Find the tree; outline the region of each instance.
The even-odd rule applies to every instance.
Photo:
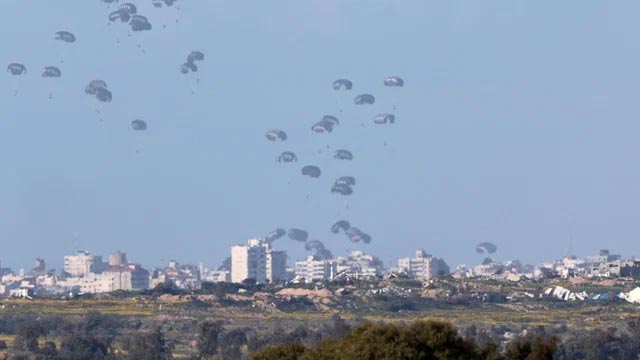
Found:
[[[297,343],[295,344],[286,344],[274,346],[270,346],[266,348],[258,353],[254,354],[251,358],[253,360],[298,360],[305,353],[306,349],[303,344]]]
[[[217,354],[218,349],[219,337],[223,330],[223,321],[204,321],[200,326],[199,337],[198,335],[197,343],[198,359],[205,359]]]
[[[26,322],[18,324],[16,331],[16,336],[14,339],[14,346],[18,349],[23,351],[34,352],[38,350],[38,341],[40,337],[46,334],[45,330],[38,321],[27,321]]]
[[[553,336],[537,335],[536,336],[520,337],[514,339],[507,344],[505,351],[505,356],[510,359],[515,360],[550,360],[554,359],[554,354],[557,348],[557,338]]]
[[[171,346],[167,344],[164,334],[161,332],[160,328],[156,328],[154,331],[150,332],[136,334],[126,342],[125,347],[127,354],[124,359],[137,360],[168,360],[173,358]]]
[[[60,348],[59,354],[62,359],[69,360],[108,360],[114,358],[110,354],[109,345],[99,340],[94,336],[90,334],[86,334],[80,335],[76,334],[72,334],[63,339]]]

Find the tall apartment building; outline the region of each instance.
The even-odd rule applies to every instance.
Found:
[[[305,260],[300,260],[295,262],[295,274],[296,278],[303,280],[308,283],[319,281],[332,280],[337,273],[337,264],[335,260],[322,260],[316,259],[312,256],[308,256]]]
[[[101,256],[92,255],[88,252],[84,251],[79,251],[74,255],[69,255],[64,257],[64,271],[70,275],[75,277],[84,276],[92,272],[95,273],[100,273],[108,266],[103,261]]]
[[[275,251],[271,249],[269,243],[261,239],[249,239],[246,245],[236,245],[231,248],[231,282],[238,283],[248,279],[252,279],[259,283],[265,283],[267,280],[273,282],[285,279],[286,275],[286,253],[283,251]]]
[[[436,258],[427,253],[423,250],[418,250],[416,253],[416,257],[412,259],[407,257],[398,260],[398,269],[407,273],[411,277],[424,280],[428,280],[441,274],[449,274],[450,270],[449,267],[443,259]]]

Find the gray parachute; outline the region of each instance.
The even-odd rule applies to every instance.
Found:
[[[330,133],[333,131],[334,123],[330,121],[323,119],[314,124],[311,128],[312,131],[318,133]]]
[[[390,76],[384,79],[384,85],[388,87],[403,87],[404,85],[404,80],[401,78],[397,76]]]
[[[109,15],[109,20],[112,22],[121,21],[119,22],[125,23],[129,22],[131,20],[131,16],[127,11],[119,10],[114,10],[116,11],[112,11]]]
[[[61,77],[61,73],[62,74],[60,69],[54,66],[48,66],[43,69],[42,73],[42,77],[47,77],[56,78]]]
[[[200,51],[192,51],[187,57],[187,62],[188,62],[192,63],[196,61],[204,61],[205,57],[204,53],[203,53]]]
[[[308,238],[308,232],[305,231],[301,229],[296,228],[292,228],[287,231],[287,235],[290,239],[295,240],[301,242],[306,242]]]
[[[375,98],[373,95],[369,94],[362,94],[355,97],[354,102],[357,105],[374,104],[375,102]]]
[[[346,90],[351,90],[353,85],[351,81],[347,79],[338,79],[333,82],[332,86],[334,90],[339,90],[343,88]]]
[[[277,229],[269,233],[265,236],[265,240],[270,243],[282,237],[288,233],[283,229],[281,228],[277,228]]]
[[[12,75],[17,76],[22,75],[27,73],[27,69],[26,69],[25,65],[18,63],[10,63],[7,67],[7,72],[8,72]]]
[[[322,119],[322,121],[325,121],[330,123],[334,126],[339,125],[339,119],[332,115],[324,115]]]
[[[311,165],[307,165],[309,166],[304,166],[301,170],[302,175],[307,176],[314,178],[317,178],[321,176],[321,171],[319,167]]]
[[[350,195],[353,193],[353,189],[349,185],[343,184],[334,184],[331,190],[332,193],[335,193],[346,196]]]
[[[130,26],[132,31],[136,32],[141,31],[147,31],[152,30],[152,26],[151,24],[145,16],[139,15],[133,15],[129,23]]]
[[[355,186],[356,184],[356,180],[354,177],[350,176],[343,176],[339,178],[333,183],[336,185],[340,185]]]
[[[192,62],[187,62],[182,65],[181,64],[180,70],[182,74],[187,74],[190,72],[197,72],[198,70],[198,68],[196,64]]]
[[[480,254],[486,254],[484,253],[492,254],[496,252],[498,247],[494,244],[489,242],[482,242],[476,246],[476,252]]]
[[[356,227],[350,227],[346,232],[346,234],[352,242],[356,243],[358,242],[362,242],[366,244],[369,244],[372,240],[370,236],[358,228]]]
[[[152,0],[152,5],[155,7],[159,8],[163,6],[171,6],[178,0]]]
[[[349,222],[346,220],[340,220],[338,221],[332,225],[331,230],[332,233],[336,234],[340,232],[340,230],[344,231],[345,232],[351,227]]]
[[[283,163],[290,163],[295,162],[297,161],[297,157],[296,154],[290,151],[285,151],[279,156],[277,161]]]
[[[395,115],[388,113],[382,113],[384,114],[379,114],[374,117],[373,122],[376,124],[385,124],[389,123],[391,124],[395,123]]]
[[[77,40],[76,39],[75,35],[70,32],[66,31],[59,31],[55,33],[55,40],[58,40],[63,41],[69,43],[73,43]]]
[[[131,128],[136,131],[142,131],[147,130],[147,125],[145,121],[137,119],[138,120],[133,120],[131,123]]]
[[[89,95],[94,95],[98,101],[103,102],[111,102],[112,98],[112,93],[108,90],[106,82],[102,80],[92,80],[85,88],[85,93]]]
[[[129,14],[129,15],[133,15],[137,14],[137,7],[132,3],[128,2],[122,4],[118,7],[118,11]]]
[[[338,149],[340,150],[336,150],[334,156],[335,159],[344,160],[353,160],[353,155],[349,150],[343,149]]]
[[[270,141],[283,141],[287,140],[287,136],[286,132],[282,130],[275,129],[269,131],[265,134],[266,138]]]
[[[324,245],[320,240],[311,240],[305,244],[305,249],[308,251],[313,251],[313,255],[316,260],[323,260],[332,259],[333,255]]]

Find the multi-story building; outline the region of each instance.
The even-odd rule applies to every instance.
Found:
[[[286,279],[286,253],[283,251],[276,251],[272,249],[267,241],[255,238],[248,240],[247,245],[236,245],[231,248],[231,282],[238,283],[248,279],[252,279],[259,283],[265,283],[266,281],[275,282]]]
[[[69,255],[64,257],[64,271],[71,276],[76,277],[85,276],[90,273],[100,273],[108,266],[103,261],[101,256],[96,256],[84,251],[79,251],[74,255]]]
[[[411,277],[424,280],[428,280],[436,276],[444,274],[449,274],[449,267],[443,259],[434,257],[422,250],[418,250],[416,253],[416,257],[412,259],[407,257],[398,260],[398,269],[404,272]]]
[[[317,259],[312,256],[308,256],[305,260],[296,261],[295,268],[295,276],[296,278],[308,283],[319,281],[332,280],[337,273],[337,264],[335,260],[329,260]]]
[[[352,251],[349,257],[339,257],[336,259],[337,263],[337,273],[349,273],[354,276],[373,277],[381,276],[384,270],[383,262],[379,258],[366,254],[362,251]]]

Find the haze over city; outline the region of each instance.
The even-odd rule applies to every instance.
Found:
[[[230,246],[279,228],[303,228],[339,256],[358,247],[387,261],[412,254],[420,247],[452,264],[481,262],[474,245],[487,240],[499,246],[496,258],[534,263],[569,254],[595,254],[602,246],[631,257],[637,253],[640,170],[633,164],[633,155],[639,152],[636,98],[640,52],[636,3],[486,1],[481,3],[370,0],[365,7],[354,1],[215,2],[183,2],[178,9],[154,12],[151,3],[138,6],[154,24],[154,31],[127,36],[127,27],[108,23],[106,7],[96,1],[11,1],[2,4],[9,16],[0,25],[11,41],[0,50],[0,63],[23,62],[30,72],[18,81],[7,73],[0,89],[0,234],[3,266],[28,268],[38,256],[59,269],[63,256],[81,248],[101,255],[120,249],[143,264],[157,265],[162,259],[216,265],[229,255]],[[371,244],[355,244],[329,231],[331,224],[345,217],[372,236]],[[113,102],[102,105],[82,91],[91,79],[106,79],[113,94]],[[342,175],[353,175],[359,180],[349,199],[330,194],[331,181]],[[195,48],[207,54],[194,79],[179,72],[186,55]],[[341,122],[331,134],[313,134],[309,128],[326,114],[336,115]],[[295,258],[304,257],[304,246],[283,237],[273,244]],[[274,161],[283,150],[293,150],[303,159],[291,168]],[[390,127],[374,127],[372,115],[394,111],[397,121]],[[266,141],[264,133],[277,127],[286,130],[289,138],[282,145]],[[368,111],[354,105],[353,98],[362,92],[376,95],[376,102]],[[68,48],[52,39],[58,30],[72,30],[78,41]],[[300,175],[301,165],[316,164],[324,170],[319,182]],[[354,81],[353,92],[335,93],[331,82],[342,77]],[[354,152],[353,162],[336,162],[330,155],[341,146]],[[388,75],[400,75],[407,83],[400,89],[386,89],[382,82]],[[41,79],[41,68],[54,64],[62,69],[61,79]],[[131,131],[130,122],[142,118],[150,125],[144,133]]]

